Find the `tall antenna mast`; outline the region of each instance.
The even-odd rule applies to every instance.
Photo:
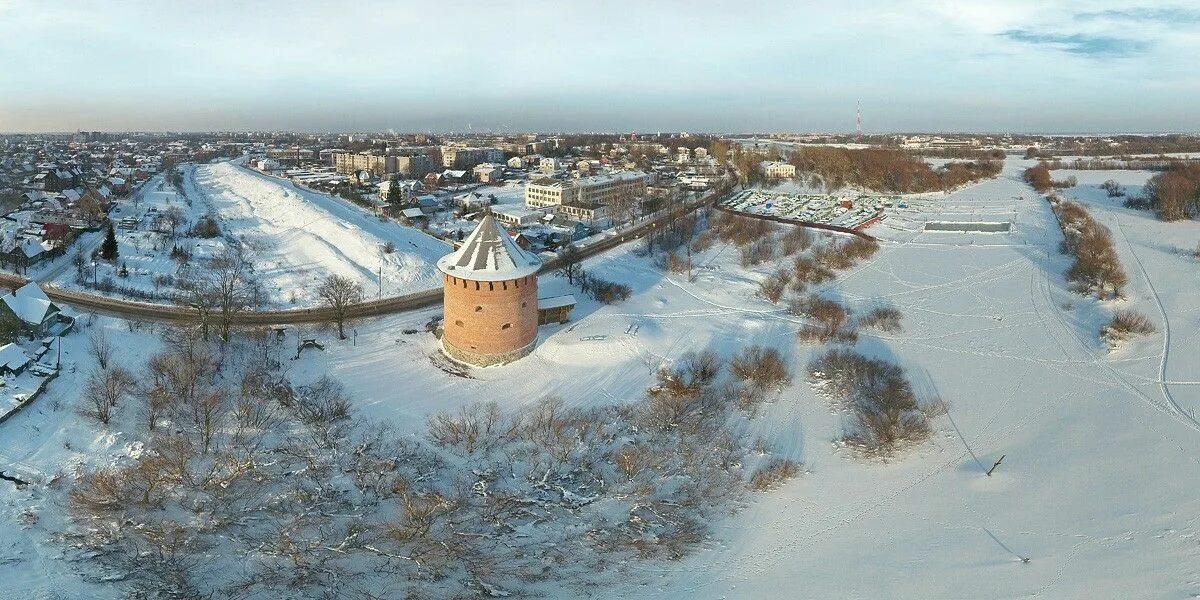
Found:
[[[861,100],[859,100],[857,105],[856,120],[856,135],[860,140],[863,134],[862,125],[862,121]]]

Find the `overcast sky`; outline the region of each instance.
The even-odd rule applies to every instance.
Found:
[[[1059,2],[1047,0],[859,1],[588,1],[338,0],[334,1],[0,0],[0,131],[288,129],[310,131],[483,131],[854,131],[856,102],[862,101],[864,131],[1158,132],[1200,131],[1200,4],[1114,1]]]

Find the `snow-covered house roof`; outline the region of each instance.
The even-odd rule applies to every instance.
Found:
[[[27,365],[31,360],[30,358],[22,348],[13,343],[8,343],[0,347],[0,368],[6,369],[10,371],[18,371]]]
[[[505,231],[492,213],[488,212],[477,227],[465,240],[458,250],[440,259],[437,264],[442,272],[452,276],[475,281],[503,281],[521,278],[536,273],[541,266],[540,258],[519,247]]]
[[[31,238],[27,238],[21,242],[21,249],[27,258],[33,258],[48,250],[45,244],[40,240]],[[40,293],[41,289],[37,289]]]
[[[18,318],[31,325],[41,325],[52,312],[58,312],[56,308],[41,288],[34,282],[30,282],[17,290],[2,297],[3,301]]]

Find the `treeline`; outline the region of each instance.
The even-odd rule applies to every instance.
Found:
[[[975,160],[996,160],[1003,161],[1006,157],[1006,152],[1002,149],[997,148],[989,149],[963,148],[923,148],[912,151],[913,154],[924,157],[956,159]]]
[[[1155,210],[1160,219],[1167,221],[1173,221],[1200,216],[1200,164],[1179,165],[1168,171],[1157,174],[1148,181],[1141,196],[1128,198],[1124,204],[1130,208]]]
[[[918,156],[899,150],[879,148],[854,149],[831,147],[807,147],[792,154],[790,161],[800,173],[817,176],[812,180],[828,189],[854,187],[875,191],[902,193],[915,193],[948,190],[958,186],[997,176],[1001,170],[1002,160],[981,160],[949,163],[936,169]]]
[[[1035,152],[1040,156],[1104,156],[1146,154],[1162,154],[1200,152],[1200,136],[1175,134],[1169,135],[1141,136],[1137,135],[1075,138],[1021,138],[1041,145]]]
[[[1196,161],[1176,159],[1166,157],[1154,158],[1135,158],[1124,157],[1109,159],[1077,159],[1069,161],[1058,159],[1043,161],[1049,169],[1054,170],[1068,169],[1077,170],[1132,170],[1167,171],[1191,164],[1197,164]]]

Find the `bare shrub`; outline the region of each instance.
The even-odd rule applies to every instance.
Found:
[[[777,487],[784,482],[797,476],[800,471],[800,465],[794,461],[780,457],[774,457],[765,464],[757,469],[751,477],[748,486],[752,491],[768,491]]]
[[[790,382],[791,375],[779,351],[775,348],[752,345],[744,348],[730,360],[730,373],[735,377],[749,384],[757,390],[764,391],[774,388],[781,388]]]
[[[1104,182],[1100,187],[1106,192],[1108,197],[1113,198],[1125,196],[1125,192],[1120,184],[1114,180],[1110,179]]]
[[[831,280],[835,278],[834,272],[816,258],[798,257],[794,262],[794,269],[795,277],[793,285],[799,283],[817,285]]]
[[[787,256],[808,250],[813,245],[813,238],[809,230],[803,227],[797,226],[786,231],[781,238],[782,255]]]
[[[326,423],[349,418],[349,401],[345,393],[343,385],[338,381],[325,375],[312,384],[298,388],[293,403],[298,415],[303,421],[310,423]]]
[[[740,257],[740,264],[744,267],[754,266],[771,260],[774,256],[774,245],[770,239],[760,239],[742,247]]]
[[[632,480],[654,462],[650,454],[651,449],[645,444],[629,444],[623,446],[611,456],[613,463],[627,480]]]
[[[813,260],[826,269],[834,271],[848,269],[854,265],[853,259],[848,255],[840,251],[840,246],[837,244],[830,244],[818,248],[813,254]]]
[[[1111,321],[1100,329],[1101,338],[1109,345],[1114,347],[1123,341],[1136,336],[1148,335],[1155,332],[1156,328],[1147,316],[1131,309],[1121,309],[1116,311]]]
[[[811,295],[806,299],[800,302],[794,309],[812,319],[815,323],[802,327],[797,336],[804,341],[814,341],[822,343],[830,341],[851,343],[857,340],[857,333],[850,319],[850,311],[838,302],[815,295]]]
[[[217,221],[208,216],[202,216],[191,228],[188,233],[189,236],[203,238],[214,238],[219,236],[221,232]]]
[[[645,413],[648,422],[658,429],[665,430],[680,428],[694,429],[717,414],[721,399],[712,389],[712,385],[721,371],[722,365],[716,354],[710,351],[690,352],[682,356],[674,368],[661,368],[657,375],[658,383],[647,391],[648,402]]]
[[[719,238],[723,241],[732,243],[739,247],[761,240],[771,234],[773,230],[772,224],[764,220],[747,217],[724,212],[719,212],[713,227],[716,231]]]
[[[710,231],[704,231],[699,234],[691,243],[690,247],[692,252],[702,252],[711,248],[716,238],[715,234]]]
[[[857,262],[870,258],[879,250],[879,244],[875,240],[859,237],[855,237],[841,246],[842,252]]]
[[[660,267],[669,272],[686,275],[690,281],[693,277],[694,265],[692,258],[686,254],[675,251],[670,251],[656,260]]]
[[[484,402],[464,406],[455,413],[442,412],[430,417],[427,435],[434,444],[455,449],[467,454],[471,454],[489,449],[499,444],[511,431],[511,425],[505,422],[498,404],[494,402]]]
[[[836,402],[851,409],[855,416],[855,422],[842,441],[869,455],[885,456],[908,445],[927,440],[932,431],[927,415],[921,408],[908,380],[900,367],[882,360],[869,358],[851,350],[833,349],[814,359],[809,368],[810,379]]]
[[[628,285],[612,282],[587,274],[580,277],[585,292],[589,293],[594,299],[605,304],[614,304],[628,299],[632,294],[632,290]]]
[[[858,327],[865,328],[869,328],[891,334],[901,333],[902,329],[901,321],[902,315],[899,310],[891,307],[878,307],[859,317],[856,322]]]
[[[792,272],[782,269],[762,280],[759,284],[759,294],[765,299],[773,304],[777,304],[781,298],[788,284],[792,278]]]

